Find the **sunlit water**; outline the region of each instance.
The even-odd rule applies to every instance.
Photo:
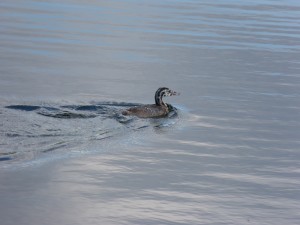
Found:
[[[300,224],[300,70],[300,5],[299,1],[117,1],[31,1],[5,0],[0,2],[0,209],[1,225],[30,224],[247,224]],[[154,102],[154,92],[162,85],[181,92],[181,96],[165,98],[177,109],[166,118],[144,119],[123,116],[120,112],[127,107]]]

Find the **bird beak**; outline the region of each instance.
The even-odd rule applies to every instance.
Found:
[[[171,96],[177,96],[181,94],[179,92],[171,91]]]

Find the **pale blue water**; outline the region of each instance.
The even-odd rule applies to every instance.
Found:
[[[176,1],[82,1],[78,0],[38,1],[2,0],[0,4],[0,209],[1,225],[64,224],[244,224],[299,224],[300,218],[300,31],[300,1]],[[156,88],[166,86],[182,94],[165,100],[178,109],[167,118],[153,119],[126,118],[120,114],[122,109],[139,104],[153,103]]]

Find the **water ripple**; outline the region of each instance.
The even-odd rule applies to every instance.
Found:
[[[0,130],[1,141],[0,150],[0,161],[13,161],[20,163],[40,158],[42,153],[50,153],[57,152],[58,156],[68,152],[76,151],[76,149],[84,149],[92,143],[118,137],[120,138],[128,133],[130,139],[130,133],[152,127],[156,129],[164,129],[172,126],[177,121],[177,111],[175,106],[167,118],[153,119],[140,119],[133,117],[126,117],[121,114],[121,111],[128,107],[137,106],[142,104],[129,103],[107,102],[97,102],[97,103],[81,105],[66,105],[44,104],[40,105],[36,104],[29,105],[25,104],[5,106],[3,112],[6,118]]]

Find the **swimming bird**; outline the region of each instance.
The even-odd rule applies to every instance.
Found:
[[[180,95],[178,94],[180,93],[170,90],[169,88],[165,87],[161,87],[156,91],[155,96],[155,104],[150,104],[141,106],[133,107],[123,111],[122,114],[126,116],[130,115],[135,116],[142,118],[148,118],[163,117],[167,115],[172,109],[173,107],[169,104],[163,102],[162,98],[168,96]]]

